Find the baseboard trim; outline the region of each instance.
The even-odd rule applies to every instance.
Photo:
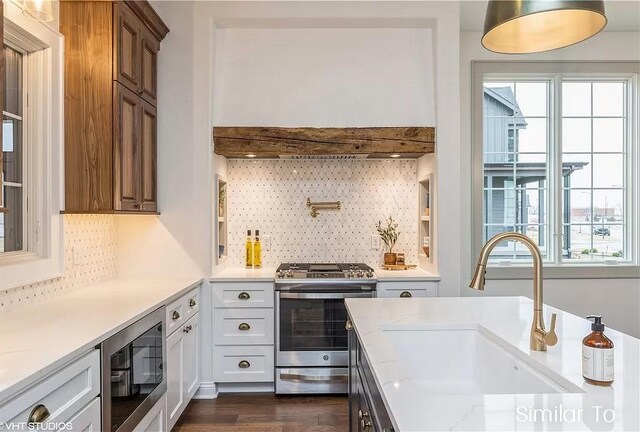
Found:
[[[267,383],[217,383],[217,389],[219,393],[275,393],[275,387],[273,382],[269,382]]]
[[[202,382],[192,399],[213,399],[217,398],[218,394],[218,389],[217,385],[213,382]]]

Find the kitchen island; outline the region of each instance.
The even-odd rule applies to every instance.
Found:
[[[488,297],[482,298],[370,299],[346,299],[351,324],[350,345],[350,399],[351,431],[404,432],[455,430],[613,430],[640,431],[640,340],[610,329],[605,332],[615,345],[615,381],[611,387],[598,387],[585,383],[581,373],[581,341],[590,331],[590,321],[545,305],[544,316],[548,323],[552,313],[557,313],[558,345],[549,347],[547,352],[530,351],[529,346],[530,329],[533,313],[533,301],[523,297]]]

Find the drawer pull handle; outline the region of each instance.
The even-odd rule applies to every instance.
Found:
[[[243,360],[239,362],[238,366],[239,368],[246,369],[250,367],[250,363],[247,361],[245,360]]]
[[[49,411],[44,405],[40,404],[35,406],[31,412],[29,416],[28,423],[40,423],[44,422],[48,417],[49,419],[50,413]]]
[[[175,309],[172,313],[172,320],[174,321],[180,319],[180,315],[177,310],[176,312]]]
[[[408,291],[403,291],[400,295],[401,298],[411,298],[412,296],[412,294]]]
[[[250,297],[249,293],[245,292],[242,292],[238,294],[238,299],[242,300],[246,300],[250,299]]]
[[[193,308],[194,307],[196,306],[197,302],[193,298],[189,300],[189,307]]]
[[[244,331],[250,330],[251,327],[250,326],[248,323],[243,323],[245,322],[241,323],[240,323],[238,327],[239,330]]]

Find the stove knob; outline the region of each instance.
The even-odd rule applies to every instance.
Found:
[[[369,271],[366,272],[366,277],[368,278],[372,278],[373,276],[373,272]]]
[[[357,273],[357,277],[362,278],[364,275],[363,271],[359,270]]]
[[[283,278],[284,276],[284,272],[283,270],[279,270],[277,273],[277,277],[279,278]]]
[[[289,278],[293,278],[294,276],[293,271],[289,270],[288,272],[287,270],[286,277]]]

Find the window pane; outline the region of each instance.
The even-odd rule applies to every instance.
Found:
[[[548,135],[546,118],[523,118],[520,124],[516,124],[516,135],[517,139],[516,146],[516,150],[521,153],[528,152],[534,152],[547,153],[547,139]]]
[[[592,225],[565,225],[563,236],[565,245],[563,248],[563,256],[565,259],[581,261],[587,260],[591,260],[592,250]]]
[[[591,152],[591,119],[583,119],[565,118],[562,122],[562,147],[564,152],[579,152],[577,153]]]
[[[579,154],[571,153],[569,154],[563,154],[563,188],[592,188],[591,175],[591,164],[592,154]]]
[[[620,223],[624,222],[624,194],[622,190],[593,190],[593,204],[594,224],[606,222],[613,223]]]
[[[520,82],[515,84],[515,90],[517,105],[518,105],[523,116],[528,117],[534,116],[539,117],[547,117],[547,88],[548,84],[545,82],[525,82]]]
[[[517,231],[534,238],[546,257],[549,234],[549,220],[547,212],[549,207],[548,180],[548,130],[549,120],[547,110],[549,92],[547,83],[516,82],[512,83],[485,83],[483,104],[484,172],[484,236],[486,240],[499,233],[507,231]],[[525,246],[509,242],[498,247],[492,255],[492,260],[530,260],[531,256]]]
[[[624,126],[624,120],[621,118],[593,118],[593,152],[623,152]]]
[[[19,251],[23,249],[23,203],[22,188],[16,187],[4,186],[4,199],[5,205],[9,210],[0,221],[0,252],[6,252]]]
[[[565,82],[562,86],[562,112],[563,116],[591,116],[591,83],[577,83]]]
[[[593,250],[591,258],[594,260],[620,260],[625,258],[624,253],[624,229],[623,225],[612,225],[604,223],[594,225],[593,236]]]
[[[22,116],[22,54],[12,49],[5,46],[4,48],[5,62],[5,87],[4,104],[3,109],[8,112],[15,115]]]
[[[616,83],[593,83],[593,116],[623,116],[624,106],[624,84],[620,82]]]
[[[6,118],[3,119],[3,165],[4,181],[9,182],[22,183],[23,175],[22,171],[23,169],[22,132],[22,122],[17,120]]]
[[[623,187],[624,167],[623,155],[613,154],[593,154],[593,187],[598,188],[619,188]]]
[[[25,233],[24,229],[25,199],[24,175],[23,171],[24,163],[24,154],[22,130],[23,126],[21,119],[22,113],[22,54],[5,46],[4,51],[6,72],[4,108],[11,116],[3,116],[3,136],[2,142],[3,162],[1,167],[3,180],[3,205],[9,212],[0,215],[0,252],[22,251],[25,247]]]
[[[563,197],[564,216],[563,219],[564,223],[580,223],[578,224],[590,223],[592,219],[592,211],[591,206],[592,192],[589,190],[564,190]]]

